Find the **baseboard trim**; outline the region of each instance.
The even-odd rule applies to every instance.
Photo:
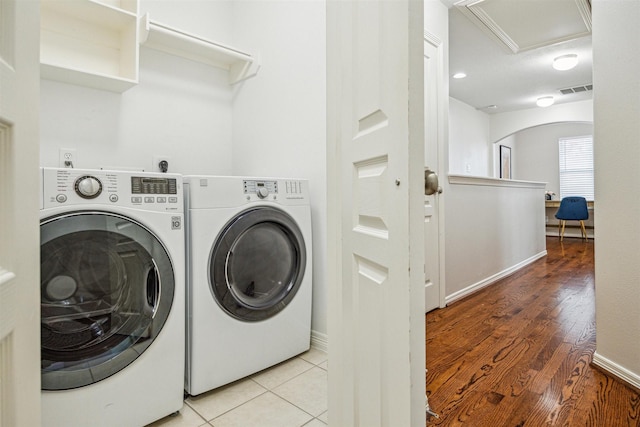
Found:
[[[314,330],[311,330],[311,347],[312,347],[325,352],[328,352],[328,335]]]
[[[602,356],[595,352],[593,358],[592,363],[599,368],[640,391],[640,375],[634,373],[612,361]]]
[[[445,297],[445,304],[448,305],[496,282],[514,273],[518,270],[530,264],[547,255],[547,251],[545,250],[517,264],[469,286],[448,296]]]
[[[566,230],[564,237],[567,238],[582,238],[581,232],[578,229],[574,231],[570,230]],[[554,237],[559,239],[557,229],[553,230],[547,230],[545,235],[547,236],[545,237]],[[594,240],[594,236],[593,229],[587,229],[587,236],[588,240]]]

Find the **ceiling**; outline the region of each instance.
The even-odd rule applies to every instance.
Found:
[[[556,104],[591,99],[592,71],[591,27],[590,0],[444,0],[451,6],[449,10],[449,44],[450,96],[489,114],[532,108],[538,108],[535,103],[538,97],[553,96]],[[579,64],[569,71],[558,71],[552,68],[553,58],[570,53],[578,54]],[[451,78],[456,72],[464,72],[468,77],[461,79]],[[576,88],[570,92],[564,95],[560,89]]]

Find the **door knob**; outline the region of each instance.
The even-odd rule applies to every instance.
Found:
[[[429,196],[437,193],[441,193],[442,191],[438,184],[439,184],[438,177],[437,173],[427,168],[424,173],[425,181],[425,195]]]

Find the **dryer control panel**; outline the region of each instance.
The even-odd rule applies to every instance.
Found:
[[[269,194],[278,194],[278,181],[269,181],[247,180],[243,180],[244,188],[244,194],[256,194],[261,200],[269,196]]]
[[[288,199],[304,198],[303,181],[299,180],[266,180],[247,179],[243,180],[244,194],[250,196],[255,195],[260,199],[270,199],[277,200],[277,195],[281,194]]]
[[[310,195],[307,179],[265,177],[210,176],[202,175],[184,176],[185,189],[189,194],[187,203],[190,209],[205,209],[237,207],[258,202],[263,203],[272,203],[287,206],[310,205]]]
[[[43,207],[68,206],[75,205],[98,204],[126,207],[135,207],[152,211],[183,212],[182,183],[181,176],[176,174],[144,173],[124,171],[87,170],[62,168],[42,168],[43,184],[42,189]]]

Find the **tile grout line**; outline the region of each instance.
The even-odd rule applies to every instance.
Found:
[[[204,416],[199,413],[195,408],[191,406],[187,400],[187,398],[184,398],[183,403],[183,404],[187,406],[199,417],[206,423],[208,424],[208,420],[206,420]]]
[[[261,389],[262,387],[262,392],[255,396],[247,400],[242,402],[231,408],[217,415],[209,421],[193,407],[190,404],[189,407],[208,423],[209,423],[218,418],[234,410],[255,399],[271,391],[260,384],[256,383]],[[238,382],[246,380],[246,377],[237,381]],[[187,403],[185,399],[185,403]]]
[[[295,356],[295,357],[271,367],[259,372],[249,376],[249,378],[258,384],[270,391],[274,388],[278,387],[307,372],[315,367],[325,370],[325,369],[320,367],[312,362],[306,361],[308,360],[303,359],[299,356]],[[311,365],[310,367],[283,382],[276,385],[270,388],[268,388],[253,379],[255,377],[262,373],[268,372],[269,371],[276,366],[286,363],[292,360],[296,359],[296,358],[300,359],[307,363]]]
[[[322,413],[326,412],[326,408],[321,414],[317,416],[310,413],[296,404],[290,401],[286,398],[277,393],[274,389],[280,387],[289,382],[312,370],[313,368],[317,368],[326,372],[328,372],[327,370],[319,366],[319,364],[314,364],[310,362],[313,366],[312,367],[282,383],[268,390],[272,393],[283,400],[297,408],[306,413],[315,419],[317,419]],[[320,364],[325,363],[323,360]],[[319,421],[325,423],[321,420],[317,420]]]
[[[270,388],[268,388],[258,382],[254,378],[258,373],[252,375],[244,378],[252,381],[264,390],[261,393],[233,407],[218,415],[210,420],[208,420],[193,407],[189,403],[185,398],[184,403],[191,408],[207,425],[211,423],[216,419],[252,401],[266,393],[270,393],[279,398],[312,417],[307,423],[315,419],[324,424],[324,422],[302,408],[286,399],[274,391],[275,388],[279,387],[308,372],[315,367],[316,367],[324,371],[329,371],[321,366],[319,366],[327,361],[326,359],[318,363],[315,363],[305,359],[298,355],[291,359],[298,358],[309,364],[309,368],[290,378],[285,381]],[[270,367],[260,372],[266,372],[275,367]]]

